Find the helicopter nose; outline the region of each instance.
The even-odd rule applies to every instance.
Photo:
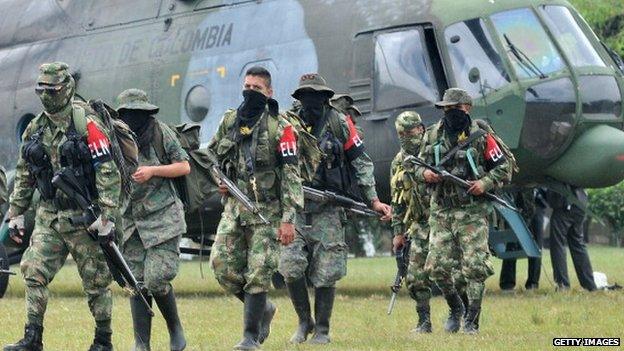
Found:
[[[608,125],[597,125],[587,130],[575,140],[561,157],[546,170],[546,174],[560,181],[583,188],[600,188],[615,185],[624,179],[624,131]]]

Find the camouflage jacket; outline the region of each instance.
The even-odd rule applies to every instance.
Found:
[[[95,170],[96,186],[98,193],[98,203],[103,215],[113,220],[117,217],[121,183],[119,172],[112,158],[110,151],[110,131],[104,127],[100,118],[92,108],[83,102],[73,101],[73,105],[85,109],[85,115],[87,122],[86,141],[91,152],[93,165]],[[71,117],[66,118],[62,125],[57,125],[44,113],[40,113],[27,126],[22,136],[22,146],[19,153],[15,173],[15,186],[10,198],[10,211],[12,215],[23,214],[29,207],[35,188],[34,178],[30,173],[23,156],[24,142],[30,139],[31,135],[43,127],[42,142],[50,158],[54,173],[61,168],[59,150],[67,139],[65,135],[72,121]],[[66,211],[58,211],[51,202],[42,200],[40,206],[46,207],[50,212],[56,212],[67,217]],[[73,106],[69,106],[64,112],[71,116],[73,112]],[[57,191],[56,196],[62,197],[61,191]],[[68,212],[76,213],[75,209]]]
[[[142,184],[135,184],[130,199],[125,205],[122,212],[123,242],[129,239],[136,229],[143,244],[148,248],[180,235],[186,231],[186,226],[183,207],[182,203],[177,194],[171,179],[159,177],[154,177]],[[163,146],[168,160],[182,161],[190,159],[173,132],[166,124],[156,120],[162,131]],[[158,166],[162,165],[153,146],[150,146],[149,157],[145,157],[143,153],[139,153],[139,166]]]
[[[512,171],[512,165],[506,158],[496,140],[490,134],[486,133],[484,135],[476,138],[450,158],[443,166],[449,172],[461,178],[468,180],[479,180],[483,182],[485,191],[496,189],[511,181]],[[425,148],[421,149],[419,157],[429,164],[438,165],[447,153],[454,147],[446,136],[441,121],[429,130],[424,141]],[[431,203],[435,204],[437,208],[445,208],[458,206],[478,201],[484,201],[482,197],[476,197],[469,194],[462,187],[446,181],[434,185]],[[475,133],[481,129],[475,121],[472,121],[469,134]],[[419,167],[416,170],[416,175],[419,179],[424,181],[423,168]]]
[[[236,110],[228,110],[224,115],[215,135],[209,144],[209,148],[216,155],[222,169],[226,175],[236,182],[238,187],[254,202],[269,221],[276,222],[295,223],[296,212],[303,207],[303,192],[301,183],[298,154],[296,147],[296,130],[282,116],[270,114],[267,109],[251,131],[251,135],[240,142],[236,142]],[[258,217],[244,208],[237,200],[230,196],[226,201],[224,211],[231,211],[239,221],[241,225],[251,225],[263,223]],[[248,174],[245,159],[245,148],[249,148],[253,156],[254,170],[254,175]],[[255,178],[255,188],[253,183]]]
[[[374,167],[372,160],[365,150],[362,133],[356,126],[352,119],[330,106],[330,108],[326,113],[326,122],[319,131],[312,131],[319,141],[322,142],[322,136],[327,132],[332,134],[344,145],[341,145],[343,151],[347,162],[350,162],[358,185],[365,199],[369,202],[378,197],[375,186]],[[321,161],[321,168],[326,161],[325,159]],[[299,110],[293,111],[299,114]]]

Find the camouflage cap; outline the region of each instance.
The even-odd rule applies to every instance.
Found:
[[[69,67],[66,63],[62,62],[55,62],[51,63],[45,63],[41,65],[39,69],[40,71],[37,81],[38,84],[45,84],[56,85],[66,83],[70,81],[71,77],[69,71]]]
[[[129,110],[140,110],[149,111],[153,113],[157,113],[160,108],[150,103],[149,102],[147,93],[139,89],[134,88],[123,91],[117,98],[117,111],[119,112],[124,109]]]
[[[361,116],[361,111],[354,105],[354,101],[352,97],[347,94],[335,94],[330,100],[330,104],[339,110],[344,112],[348,114],[353,114],[352,117]],[[354,111],[352,113],[348,110]]]
[[[422,124],[422,120],[420,115],[414,111],[405,111],[397,116],[395,123],[395,127],[398,133],[406,132],[411,130],[417,127]]]
[[[441,108],[446,106],[450,106],[462,104],[472,105],[472,99],[468,93],[464,90],[459,88],[449,88],[444,92],[443,100],[435,103],[436,108]]]
[[[303,74],[300,79],[298,88],[292,93],[292,97],[298,99],[300,93],[304,90],[311,90],[319,92],[323,92],[327,94],[330,99],[334,95],[334,91],[328,87],[326,82],[324,78],[317,73]]]

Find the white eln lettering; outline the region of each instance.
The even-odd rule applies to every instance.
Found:
[[[363,142],[359,136],[360,135],[355,135],[352,139],[353,142],[356,147],[362,146]]]
[[[296,156],[296,143],[294,142],[281,142],[280,145],[281,152],[283,157],[292,156]]]
[[[503,156],[503,154],[501,150],[497,145],[495,148],[491,149],[489,153],[491,158],[493,162],[496,162],[500,160]]]
[[[110,154],[110,152],[109,145],[106,143],[104,139],[100,139],[99,141],[100,145],[100,149],[101,149],[103,154]]]

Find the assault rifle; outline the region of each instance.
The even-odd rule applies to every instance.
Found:
[[[4,274],[9,275],[16,275],[16,273],[9,270],[0,269],[0,275]]]
[[[398,294],[407,275],[407,271],[409,263],[409,255],[411,243],[411,239],[408,238],[404,243],[402,247],[395,254],[395,258],[397,267],[397,271],[395,279],[393,284],[390,288],[392,292],[390,301],[387,312],[388,316],[392,313],[396,300]]]
[[[364,202],[359,202],[348,197],[337,194],[328,190],[321,190],[306,186],[303,186],[304,198],[317,202],[334,204],[344,208],[351,212],[362,215],[372,217],[376,217],[380,214],[368,208],[368,207]]]
[[[89,234],[94,241],[98,241],[106,260],[107,264],[112,275],[116,282],[123,288],[129,289],[133,295],[139,295],[150,316],[154,315],[150,305],[147,300],[145,291],[143,289],[142,284],[137,281],[114,241],[105,239],[112,233],[95,233],[88,231]],[[100,210],[97,204],[88,195],[70,169],[64,168],[56,173],[52,179],[52,184],[69,198],[71,199],[84,211],[83,216],[70,218],[70,224],[77,226],[83,226],[86,228],[96,221],[100,214]]]
[[[264,224],[271,224],[262,214],[257,206],[237,187],[235,183],[224,174],[221,170],[219,164],[213,154],[209,151],[210,170],[213,175],[217,181],[217,185],[221,183],[227,187],[229,194],[242,204],[247,210],[253,213],[261,219]]]
[[[406,162],[411,162],[416,165],[423,167],[441,176],[443,180],[449,181],[458,185],[463,188],[467,189],[471,187],[471,184],[466,180],[452,174],[444,169],[440,167],[436,167],[425,162],[415,157],[411,156],[405,159]],[[482,196],[491,201],[495,202],[512,210],[517,212],[517,209],[502,198],[490,192],[485,192],[480,196]]]

